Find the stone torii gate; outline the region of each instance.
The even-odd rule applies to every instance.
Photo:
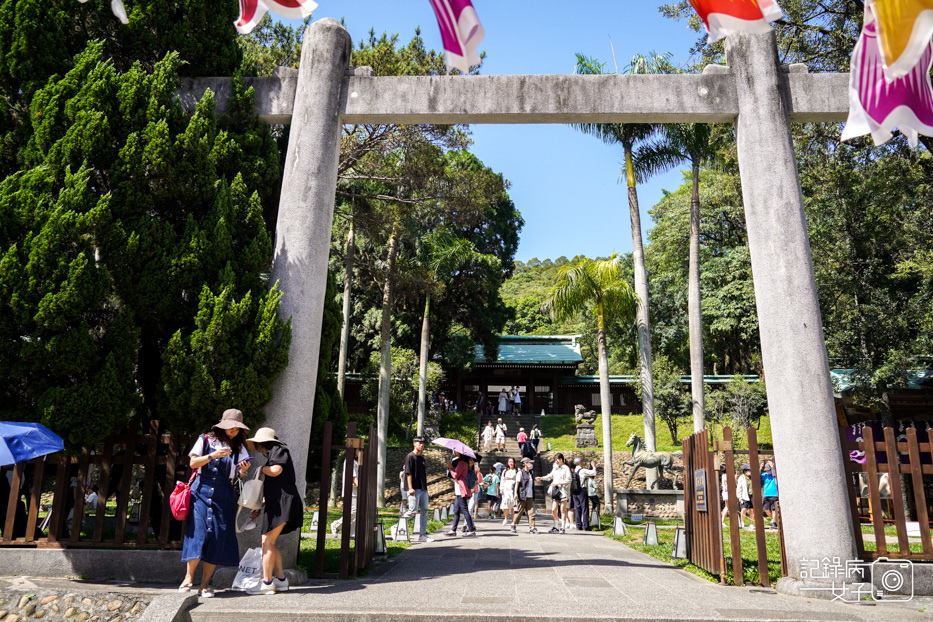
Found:
[[[781,591],[795,593],[801,584],[801,560],[856,557],[830,379],[801,192],[789,122],[844,121],[848,110],[847,74],[807,74],[805,66],[780,66],[773,35],[731,35],[727,40],[727,66],[709,66],[702,75],[569,75],[374,77],[368,68],[350,69],[351,36],[337,21],[327,18],[313,23],[306,31],[299,70],[279,70],[274,77],[245,80],[256,92],[256,113],[269,123],[291,123],[276,230],[272,279],[282,287],[281,315],[292,318],[293,337],[288,368],[277,379],[272,400],[266,409],[269,422],[291,446],[301,490],[304,486],[332,227],[341,133],[343,123],[465,124],[470,123],[596,123],[707,122],[736,123],[738,153],[764,365],[768,375],[768,398],[775,452],[781,466],[781,502],[789,576],[778,583]],[[188,108],[210,87],[221,109],[232,91],[229,77],[185,80],[179,93]],[[297,558],[297,536],[285,542],[284,558],[292,565]]]

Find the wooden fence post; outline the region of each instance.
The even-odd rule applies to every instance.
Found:
[[[318,528],[316,544],[314,574],[319,577],[323,576],[324,568],[326,541],[326,535],[328,527],[327,506],[327,495],[324,490],[329,490],[330,466],[330,460],[333,428],[332,422],[328,421],[324,423],[321,470],[321,483],[318,496]]]
[[[734,584],[738,586],[744,586],[744,575],[742,563],[742,556],[740,532],[740,510],[738,506],[733,439],[732,427],[725,427],[723,431],[724,447],[724,460],[726,469],[727,487],[727,504],[730,517],[730,538]]]
[[[748,436],[749,460],[752,478],[754,517],[759,574],[761,584],[766,587],[770,587],[770,579],[768,567],[766,542],[765,542],[761,476],[757,442],[757,435],[754,428],[748,428],[747,432]]]

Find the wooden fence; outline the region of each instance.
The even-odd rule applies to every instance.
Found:
[[[724,583],[727,569],[723,543],[724,534],[720,519],[721,505],[720,477],[716,452],[722,452],[729,494],[725,505],[730,509],[729,537],[734,585],[742,587],[745,583],[741,542],[738,500],[735,492],[737,487],[736,456],[747,456],[751,474],[751,497],[756,544],[755,548],[760,584],[770,586],[763,504],[762,485],[760,477],[760,456],[769,455],[773,461],[773,452],[760,450],[757,443],[757,434],[754,428],[747,428],[748,450],[735,450],[732,429],[726,426],[723,430],[723,440],[710,443],[707,430],[684,439],[685,526],[688,558],[691,562],[713,574],[718,574]],[[782,571],[786,575],[786,561],[784,557],[783,530],[778,520]]]
[[[933,561],[929,513],[923,479],[923,475],[933,475],[933,448],[927,431],[919,431],[912,427],[905,430],[906,442],[898,441],[894,429],[887,427],[883,429],[883,439],[876,439],[873,430],[866,426],[861,431],[861,440],[853,442],[847,439],[845,426],[840,428],[841,445],[852,518],[859,558],[867,561],[883,557],[921,561]],[[868,518],[873,528],[876,550],[866,550],[862,530],[862,521],[859,500],[866,497],[868,501]],[[895,527],[897,542],[896,550],[889,546],[885,533],[884,505],[887,505]],[[910,552],[909,535],[919,536],[922,551]],[[852,451],[864,452],[864,464],[857,463],[850,457]],[[909,507],[905,506],[905,501],[913,507],[917,521],[908,525]],[[882,482],[881,474],[888,474]],[[924,454],[928,457],[925,465]]]
[[[333,445],[332,422],[325,422],[322,446],[314,448],[321,450],[321,474],[316,547],[314,568],[311,575],[318,578],[354,577],[371,562],[375,554],[377,539],[383,538],[381,525],[377,522],[376,483],[377,447],[373,444],[366,445],[363,439],[356,436],[356,423],[348,423],[346,445]],[[325,491],[331,490],[331,462],[334,452],[345,451],[347,456],[344,467],[341,537],[339,552],[339,571],[336,575],[324,572],[327,533],[331,522],[327,519],[328,497]],[[354,502],[353,482],[354,478],[354,462],[357,462],[357,491]],[[374,438],[374,430],[370,425],[368,438]],[[351,534],[355,545],[351,547]]]
[[[688,559],[694,564],[714,574],[720,574],[724,571],[720,528],[720,495],[718,483],[719,478],[714,464],[713,455],[709,448],[708,431],[704,430],[698,433],[683,439],[684,483],[685,510],[684,515]]]
[[[158,420],[143,424],[132,422],[125,433],[109,436],[97,447],[84,447],[78,456],[56,454],[3,468],[0,477],[6,478],[8,469],[12,471],[0,545],[31,546],[42,548],[64,548],[69,546],[146,549],[180,549],[184,525],[171,517],[169,498],[177,480],[186,477],[188,462],[185,455],[191,438],[161,431]],[[97,501],[94,507],[86,507],[85,498],[94,482],[99,487]],[[107,498],[117,496],[115,515],[108,516]],[[43,491],[52,491],[51,503],[43,507]],[[49,513],[40,524],[40,510]],[[146,431],[140,434],[141,425],[145,425]]]

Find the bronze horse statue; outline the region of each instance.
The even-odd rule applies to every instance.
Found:
[[[659,477],[663,477],[663,472],[666,467],[671,472],[674,463],[673,456],[682,457],[682,451],[668,452],[652,452],[645,449],[644,442],[634,431],[626,444],[626,447],[632,447],[632,459],[622,463],[625,465],[629,465],[633,467],[632,472],[626,484],[623,488],[628,488],[638,469],[642,467],[649,468],[659,467]],[[657,482],[655,482],[651,488],[657,487]]]

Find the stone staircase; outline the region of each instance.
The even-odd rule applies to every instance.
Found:
[[[524,413],[518,415],[508,414],[501,416],[508,429],[506,437],[505,449],[501,451],[495,450],[494,441],[489,451],[483,451],[482,430],[486,427],[489,417],[482,417],[477,435],[477,452],[481,457],[480,464],[481,472],[485,476],[497,461],[506,464],[509,457],[514,458],[517,466],[521,464],[521,453],[516,438],[520,428],[524,428],[527,435],[533,427],[539,421],[539,416],[529,413]],[[535,495],[536,507],[543,509],[550,507],[545,497],[546,485],[535,484]],[[550,464],[538,457],[532,474],[537,477],[549,473],[551,468]],[[494,428],[498,420],[499,415],[495,415],[492,419]],[[543,450],[544,446],[538,449]]]

